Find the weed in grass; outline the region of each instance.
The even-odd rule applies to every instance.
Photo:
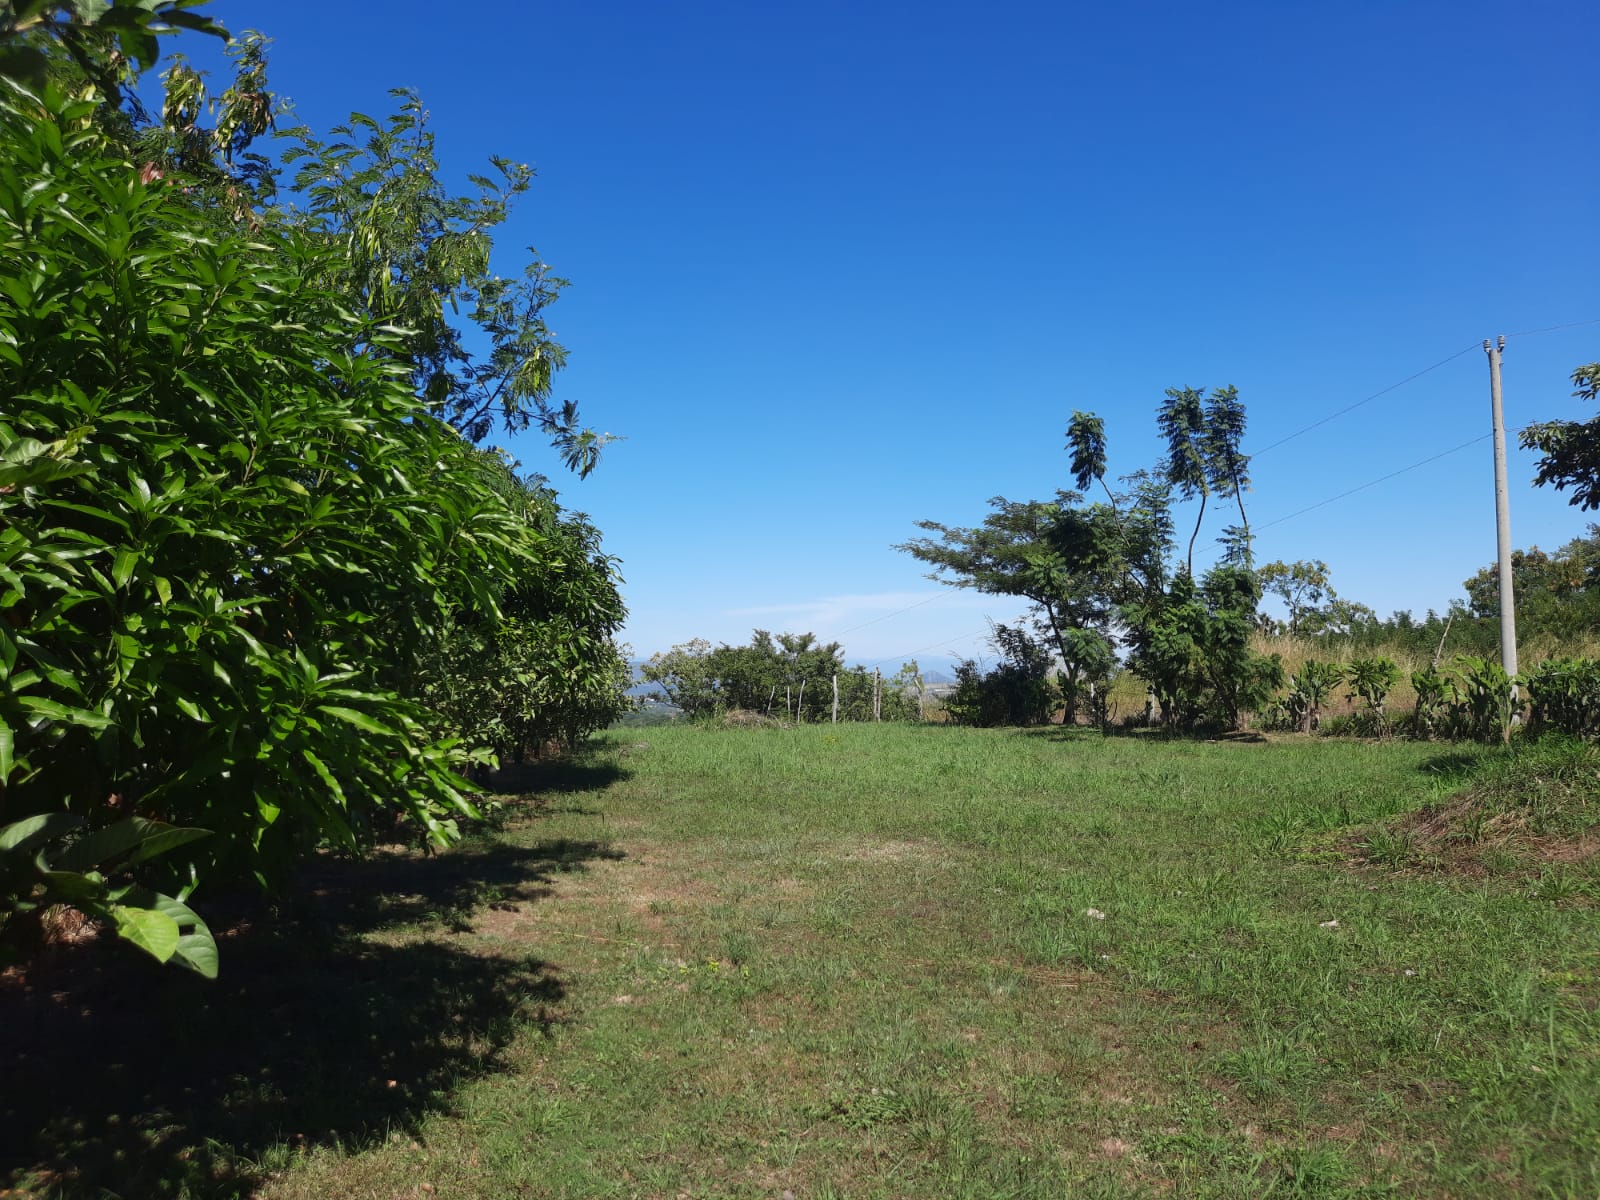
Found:
[[[1559,866],[1543,868],[1529,886],[1528,893],[1536,899],[1553,902],[1565,901],[1589,894],[1589,885],[1575,872]]]
[[[1273,1098],[1312,1077],[1316,1070],[1315,1062],[1304,1050],[1298,1037],[1293,1033],[1282,1033],[1258,1022],[1253,1032],[1238,1049],[1223,1055],[1221,1064],[1224,1074],[1237,1081],[1252,1098],[1260,1100]]]
[[[1523,859],[1506,847],[1492,847],[1482,851],[1477,857],[1478,864],[1491,876],[1504,876],[1513,874],[1521,868]]]
[[[1346,1185],[1351,1181],[1353,1173],[1344,1152],[1337,1147],[1325,1145],[1299,1145],[1285,1151],[1280,1163],[1281,1177],[1285,1186],[1281,1189],[1282,1195],[1312,1198],[1334,1197],[1350,1194]]]
[[[1365,837],[1365,847],[1367,860],[1380,866],[1402,867],[1412,864],[1417,856],[1417,846],[1412,833],[1404,830],[1397,831],[1381,826],[1374,826],[1367,831]]]

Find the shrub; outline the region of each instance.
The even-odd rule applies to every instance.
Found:
[[[1525,676],[1529,708],[1529,732],[1535,735],[1549,730],[1592,740],[1600,732],[1600,662],[1586,659],[1554,658],[1543,662]]]
[[[540,563],[545,542],[502,495],[502,472],[429,412],[398,365],[402,335],[352,315],[341,297],[306,282],[336,274],[339,246],[270,222],[239,228],[196,210],[179,188],[146,181],[93,120],[95,109],[51,89],[36,97],[0,81],[0,351],[9,383],[0,444],[0,819],[69,816],[86,842],[131,816],[212,833],[135,866],[154,896],[168,883],[218,877],[269,882],[312,846],[357,850],[399,812],[435,842],[448,842],[473,809],[461,791],[462,747],[430,733],[431,714],[404,694],[419,655],[456,611],[495,615],[503,589]],[[40,897],[25,870],[0,898],[0,923]]]

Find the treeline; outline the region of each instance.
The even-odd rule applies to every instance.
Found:
[[[973,683],[967,711],[984,720],[1008,707],[1036,705],[1037,690],[1016,700],[1000,693],[1022,687],[1052,658],[1061,664],[1056,681],[1069,722],[1085,710],[1101,717],[1111,676],[1124,667],[1148,683],[1154,717],[1170,728],[1236,727],[1284,682],[1282,664],[1250,646],[1262,589],[1253,567],[1244,495],[1249,483],[1247,458],[1241,451],[1247,418],[1236,389],[1169,388],[1156,416],[1166,451],[1157,465],[1123,476],[1115,490],[1108,479],[1108,451],[1104,422],[1092,413],[1074,412],[1066,433],[1075,490],[1059,490],[1052,500],[1017,502],[995,497],[983,525],[969,529],[924,520],[919,527],[938,536],[917,538],[898,547],[935,568],[932,578],[985,592],[1024,598],[1033,603],[1032,630],[1011,631],[997,673],[1010,672],[1012,679],[986,701],[974,663],[958,672]],[[1198,578],[1193,571],[1194,550],[1211,500],[1232,502],[1239,519],[1221,530],[1222,559]],[[1184,541],[1176,527],[1175,503],[1198,500],[1196,523]],[[1029,648],[1036,641],[1045,647],[1044,658]],[[1089,500],[1091,489],[1106,499]]]
[[[933,566],[934,580],[1032,602],[1030,622],[993,631],[999,662],[987,672],[965,661],[946,709],[954,720],[981,725],[1038,723],[1059,707],[1065,720],[1109,724],[1112,681],[1139,680],[1146,695],[1141,710],[1124,718],[1176,730],[1237,729],[1250,717],[1283,727],[1314,728],[1327,697],[1341,684],[1366,704],[1364,728],[1384,732],[1394,727],[1383,708],[1402,671],[1387,655],[1399,653],[1427,664],[1407,680],[1420,705],[1411,727],[1423,736],[1505,736],[1517,711],[1519,683],[1532,695],[1531,725],[1587,733],[1600,719],[1570,716],[1600,671],[1588,658],[1600,623],[1600,526],[1549,555],[1534,547],[1513,556],[1519,642],[1538,646],[1552,664],[1513,681],[1499,667],[1499,573],[1489,566],[1466,581],[1467,599],[1419,619],[1404,611],[1382,620],[1369,608],[1336,595],[1322,561],[1255,563],[1243,496],[1249,484],[1245,413],[1235,390],[1173,389],[1156,411],[1165,452],[1155,465],[1121,477],[1119,489],[1110,486],[1104,422],[1092,414],[1074,412],[1065,438],[1075,487],[1044,501],[991,500],[989,515],[975,528],[920,521],[929,534],[896,547]],[[1546,423],[1524,434],[1524,444],[1544,451],[1538,482],[1573,488],[1575,505],[1600,507],[1592,463],[1600,461],[1600,421]],[[1219,562],[1196,577],[1194,548],[1213,501],[1233,501],[1239,520],[1221,530]],[[1600,364],[1577,369],[1578,395],[1595,399]],[[1194,502],[1195,526],[1183,540],[1173,510],[1178,501]],[[1294,655],[1263,651],[1264,635],[1288,637]],[[1259,606],[1268,594],[1283,602],[1286,618],[1268,617]]]
[[[735,646],[696,639],[652,656],[641,668],[641,678],[658,686],[660,697],[692,719],[704,719],[741,711],[793,722],[911,720],[922,715],[926,691],[916,662],[905,663],[892,678],[862,666],[846,667],[840,643],[819,643],[813,633],[778,635],[756,629],[748,645]]]
[[[1443,611],[1428,610],[1422,617],[1400,610],[1383,619],[1365,605],[1336,594],[1327,564],[1319,561],[1268,564],[1259,571],[1265,595],[1278,599],[1284,605],[1285,617],[1259,616],[1258,627],[1268,634],[1286,634],[1307,642],[1357,653],[1381,649],[1415,656],[1494,655],[1499,648],[1499,578],[1497,564],[1488,564],[1462,583],[1466,595],[1451,602]],[[1548,553],[1535,546],[1512,551],[1513,589],[1519,644],[1537,648],[1543,654],[1589,650],[1600,633],[1600,526],[1590,524],[1585,534]]]
[[[192,1],[77,3],[9,5],[0,20],[0,359],[8,400],[0,419],[0,953],[27,953],[48,907],[64,902],[104,921],[155,956],[213,975],[217,948],[191,902],[211,888],[276,885],[298,858],[320,847],[348,853],[400,836],[449,843],[476,814],[463,771],[499,756],[570,744],[625,709],[626,664],[613,639],[625,615],[615,567],[590,524],[483,439],[496,429],[543,428],[566,464],[586,474],[603,444],[550,389],[565,353],[543,324],[561,285],[537,260],[512,282],[490,271],[491,235],[532,173],[503,159],[463,197],[441,184],[423,110],[412,96],[382,121],[358,114],[326,140],[301,127],[265,151],[280,106],[267,88],[263,40],[230,43],[236,75],[220,96],[179,59],[166,73],[159,115],[133,98],[139,71],[155,61],[157,36],[181,27],[220,35]],[[281,202],[277,187],[289,169],[296,202]]]

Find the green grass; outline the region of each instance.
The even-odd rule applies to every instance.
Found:
[[[1294,738],[1247,744],[886,725],[766,730],[659,728],[619,734],[591,760],[540,779],[546,800],[454,854],[362,867],[270,936],[320,921],[325,936],[301,967],[256,968],[247,936],[223,947],[230,1016],[185,1052],[175,1041],[162,1096],[131,1089],[120,1129],[83,1097],[61,1096],[48,1133],[0,1159],[24,1193],[91,1194],[119,1177],[153,1181],[117,1194],[512,1197],[886,1197],[1593,1196],[1600,1193],[1600,926],[1585,889],[1554,873],[1417,871],[1395,818],[1458,792],[1488,751]],[[230,1027],[248,1041],[285,1036],[275,1093],[212,1062]],[[1392,843],[1364,865],[1337,847],[1379,829]],[[158,1101],[165,1116],[134,1136],[125,1128]],[[230,971],[267,989],[271,1012]]]

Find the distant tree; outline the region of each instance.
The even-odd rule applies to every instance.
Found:
[[[1120,495],[1104,483],[1108,459],[1103,422],[1092,414],[1074,411],[1066,433],[1072,476],[1080,491],[1058,491],[1053,502],[992,500],[990,516],[976,529],[919,521],[919,527],[940,536],[913,540],[897,547],[934,566],[934,579],[990,593],[1024,597],[1035,604],[1036,627],[1062,661],[1060,686],[1069,721],[1085,699],[1095,708],[1121,642],[1142,675],[1163,698],[1163,719],[1181,727],[1212,718],[1233,725],[1258,696],[1276,668],[1247,650],[1260,591],[1249,565],[1249,532],[1241,495],[1248,485],[1248,459],[1240,450],[1246,419],[1235,388],[1221,388],[1210,397],[1193,388],[1169,390],[1157,418],[1166,449],[1158,468],[1124,477]],[[1179,588],[1167,569],[1173,549],[1173,491],[1184,498],[1201,498],[1200,517],[1190,538],[1186,562],[1191,565],[1209,494],[1238,499],[1241,524],[1224,531],[1224,562],[1200,583]],[[1083,492],[1098,481],[1110,502],[1085,504]],[[976,688],[976,667],[967,673]]]
[[[1512,551],[1513,587],[1519,637],[1544,637],[1560,643],[1600,629],[1600,526],[1590,525],[1588,533],[1547,554],[1536,546]],[[1467,612],[1473,617],[1497,622],[1500,609],[1498,565],[1490,563],[1466,580]]]
[[[1280,560],[1266,564],[1257,570],[1257,577],[1263,593],[1281,599],[1288,611],[1287,630],[1291,637],[1301,635],[1306,615],[1321,605],[1336,598],[1331,584],[1328,564],[1319,560],[1303,560],[1288,564]]]
[[[1208,572],[1198,584],[1185,572],[1178,572],[1167,590],[1143,604],[1124,609],[1130,668],[1149,683],[1159,704],[1164,724],[1183,730],[1211,722],[1236,729],[1244,712],[1260,709],[1284,680],[1279,656],[1264,657],[1249,650],[1249,642],[1260,592],[1254,574],[1240,567],[1220,565]]]
[[[912,677],[921,680],[912,663],[902,667],[898,680],[878,677],[864,667],[845,668],[841,644],[820,642],[813,633],[774,635],[758,628],[745,646],[717,645],[699,639],[673,647],[668,653],[654,655],[642,668],[642,679],[661,687],[663,697],[693,718],[706,718],[739,708],[798,721],[823,721],[831,718],[833,681],[838,677],[841,720],[872,720],[876,712],[885,720],[906,720],[917,715],[917,694],[908,687]]]
[[[930,520],[917,523],[940,537],[915,539],[896,547],[935,567],[933,578],[960,587],[1026,599],[1034,604],[1034,624],[1062,664],[1068,720],[1075,720],[1080,699],[1096,694],[1114,660],[1114,628],[1118,606],[1146,588],[1159,588],[1163,572],[1165,506],[1144,503],[1165,492],[1158,488],[1146,499],[1138,491],[1109,503],[1083,504],[1077,492],[1058,492],[1054,502],[1012,502],[999,497],[989,502],[993,511],[978,528],[950,527]]]
[[[1228,529],[1223,540],[1229,562],[1249,570],[1252,566],[1251,537],[1243,496],[1250,483],[1248,472],[1249,458],[1241,450],[1246,428],[1246,415],[1236,387],[1230,386],[1213,390],[1205,404],[1205,451],[1210,490],[1221,499],[1234,498],[1239,509],[1240,525]]]
[[[658,686],[664,699],[692,718],[708,716],[717,710],[719,699],[710,659],[712,644],[704,639],[694,639],[688,642],[675,645],[668,651],[655,653],[641,668],[641,679]]]
[[[1363,631],[1381,623],[1374,610],[1362,603],[1336,597],[1323,607],[1309,611],[1304,618],[1302,632],[1326,638],[1339,637],[1353,639]]]
[[[1070,469],[1079,493],[1087,493],[1092,483],[1099,482],[1105,490],[1114,508],[1117,501],[1103,481],[1107,466],[1107,450],[1103,419],[1093,414],[1074,410],[1067,431],[1067,448],[1071,456]]]

